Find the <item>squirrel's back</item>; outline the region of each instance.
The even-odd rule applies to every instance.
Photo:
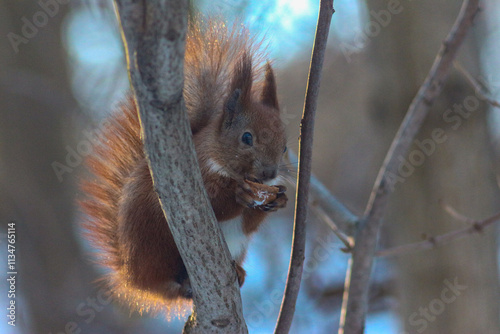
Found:
[[[113,290],[114,294],[138,311],[158,311],[171,308],[173,304],[166,304],[163,296],[145,289],[138,289],[136,285],[130,283],[130,274],[126,269],[121,236],[119,232],[119,219],[120,204],[123,200],[124,188],[137,171],[137,166],[144,166],[146,173],[145,178],[149,178],[140,131],[140,124],[135,103],[130,96],[105,122],[99,143],[86,161],[87,166],[93,177],[82,181],[82,190],[86,197],[80,203],[85,215],[83,226],[86,231],[86,235],[94,247],[98,249],[98,263],[110,271],[105,280],[106,285]],[[222,110],[227,97],[233,71],[241,57],[245,54],[252,58],[253,77],[262,76],[265,67],[263,62],[265,53],[261,51],[261,45],[241,26],[227,27],[224,22],[212,19],[191,21],[186,43],[184,96],[193,134],[197,133],[207,125],[218,110]],[[144,224],[149,223],[146,218]]]

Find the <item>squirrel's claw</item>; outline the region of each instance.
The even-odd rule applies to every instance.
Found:
[[[242,286],[245,280],[246,275],[246,271],[242,268],[242,266],[235,261],[233,259],[233,262],[237,276],[238,282],[240,287]]]
[[[275,188],[276,186],[279,190],[278,189],[278,194],[282,194],[286,192],[287,191],[287,187],[282,185],[276,185]]]

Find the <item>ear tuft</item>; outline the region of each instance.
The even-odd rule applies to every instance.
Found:
[[[252,68],[252,61],[247,51],[245,51],[242,55],[239,62],[235,66],[233,72],[233,76],[231,84],[231,92],[235,92],[237,89],[241,91],[240,97],[240,101],[243,106],[247,106],[251,100],[251,93],[253,77]]]
[[[232,94],[231,93],[226,101],[224,109],[224,115],[223,120],[224,128],[229,128],[232,124],[240,106],[239,107],[240,102],[241,90],[239,89],[235,89]]]
[[[279,110],[279,106],[277,96],[276,80],[275,79],[274,72],[269,62],[266,65],[265,79],[261,95],[261,102],[266,105]]]

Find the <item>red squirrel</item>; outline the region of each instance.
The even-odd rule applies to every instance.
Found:
[[[285,186],[277,185],[281,160],[286,147],[285,129],[280,116],[275,77],[269,61],[262,65],[263,53],[260,45],[243,29],[229,29],[222,21],[206,20],[190,25],[186,42],[184,96],[204,185],[234,262],[240,287],[244,282],[246,273],[242,267],[250,237],[259,227],[269,212],[286,206]],[[98,263],[110,269],[105,281],[115,294],[137,310],[159,310],[172,301],[193,298],[188,275],[165,219],[157,196],[154,189],[141,138],[137,107],[131,97],[108,119],[99,144],[86,162],[93,176],[82,182],[82,190],[88,196],[80,203],[86,216],[84,226],[88,239],[100,250]],[[268,202],[260,201],[250,186],[261,183],[276,185],[274,197]]]

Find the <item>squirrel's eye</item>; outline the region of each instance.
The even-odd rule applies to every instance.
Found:
[[[287,149],[286,145],[283,152],[284,153],[286,153]]]
[[[242,136],[242,142],[246,144],[246,145],[253,146],[253,137],[251,133],[247,132],[245,132]]]

